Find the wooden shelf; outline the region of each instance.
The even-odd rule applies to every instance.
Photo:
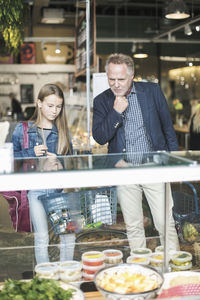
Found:
[[[13,73],[18,74],[16,73],[24,74],[39,73],[37,74],[46,73],[74,73],[75,71],[75,65],[69,64],[0,64],[0,73],[5,74]]]

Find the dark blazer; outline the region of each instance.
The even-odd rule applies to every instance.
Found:
[[[152,141],[153,147],[153,151],[174,151],[178,150],[178,145],[170,114],[166,100],[158,84],[147,82],[134,82],[135,87],[139,104],[140,104],[145,127]],[[96,142],[102,145],[108,143],[108,153],[119,153],[126,152],[125,135],[122,115],[113,109],[115,97],[111,89],[108,89],[95,97],[93,108],[93,119],[92,134]]]

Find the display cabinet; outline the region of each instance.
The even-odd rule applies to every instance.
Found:
[[[52,189],[64,189],[65,192],[71,194],[91,191],[105,187],[111,188],[123,185],[154,183],[165,183],[167,188],[168,183],[186,182],[184,181],[196,182],[200,181],[200,153],[196,152],[176,152],[172,153],[162,152],[152,152],[154,153],[136,154],[128,154],[86,155],[62,156],[53,159],[46,157],[27,159],[14,159],[13,172],[0,174],[0,191],[17,190]],[[33,236],[30,234],[16,233],[5,230],[1,232],[2,236],[0,249],[1,265],[1,281],[10,276],[5,264],[12,256],[13,264],[17,266],[16,274],[12,274],[15,278],[20,278],[19,272],[26,273],[28,266],[23,269],[17,264],[18,253],[22,251],[25,253],[26,257],[30,257],[29,263],[29,271],[31,263],[33,273],[35,263],[34,258]],[[165,220],[163,220],[165,225],[164,260],[164,267],[163,271],[168,272],[168,217],[169,206],[168,199],[169,196],[166,187],[165,200]],[[54,247],[59,248],[57,241],[53,240],[52,251]],[[24,240],[18,240],[19,235]],[[13,240],[8,243],[9,238]]]

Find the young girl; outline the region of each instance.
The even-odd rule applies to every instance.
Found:
[[[38,157],[45,156],[54,158],[58,155],[66,155],[72,153],[72,147],[70,141],[69,133],[66,116],[64,96],[62,90],[57,85],[51,84],[46,84],[40,89],[36,103],[36,108],[32,118],[28,123],[28,127],[29,149],[23,149],[23,124],[21,123],[17,125],[12,135],[12,139],[15,157]],[[49,241],[47,216],[42,202],[37,197],[41,195],[48,195],[57,191],[49,188],[49,190],[29,190],[28,195],[30,210],[30,215],[34,231],[34,238],[36,263],[49,262],[48,249],[48,245]],[[75,234],[66,234],[64,235],[60,235],[61,243],[61,260],[69,260],[73,259]],[[67,243],[67,250],[65,246]]]

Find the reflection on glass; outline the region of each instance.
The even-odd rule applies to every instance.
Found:
[[[118,167],[129,168],[133,168],[137,167],[142,168],[152,168],[160,166],[181,166],[194,164],[196,162],[191,160],[186,157],[180,157],[176,155],[172,155],[166,152],[153,152],[151,153],[133,153],[117,154],[95,155],[84,155],[64,156],[60,156],[55,159],[49,157],[45,157],[28,159],[15,159],[15,166],[14,171],[15,173],[24,172],[36,172],[62,171],[91,170],[106,169],[110,169]]]

